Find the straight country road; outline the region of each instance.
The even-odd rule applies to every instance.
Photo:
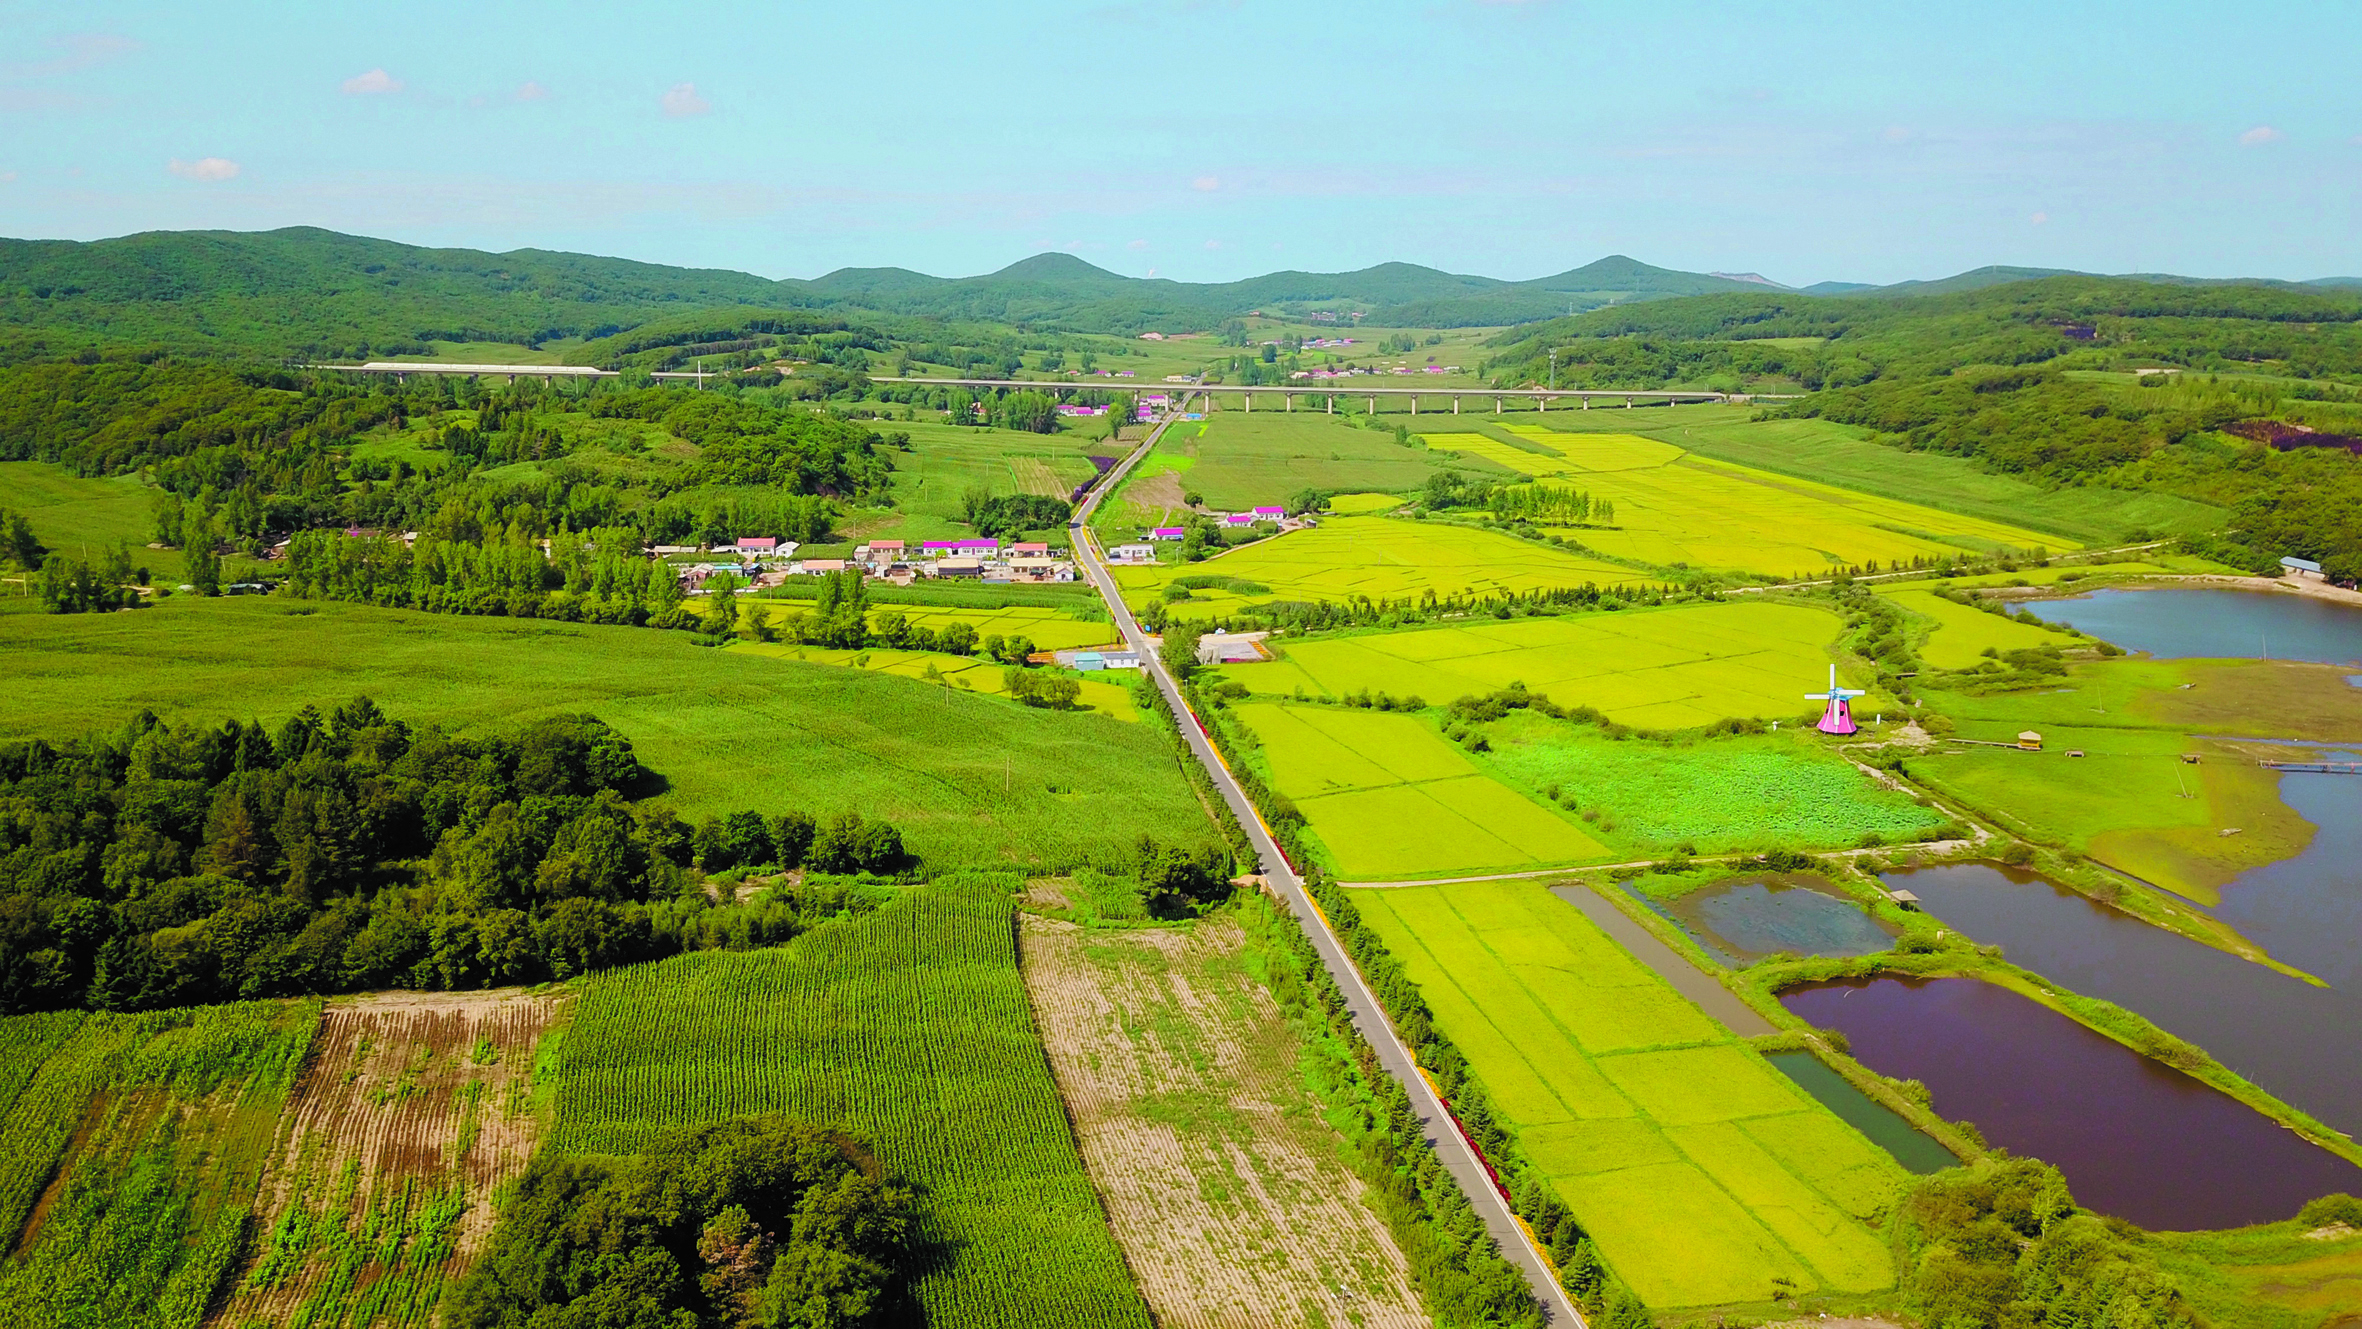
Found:
[[[1102,596],[1127,645],[1136,651],[1169,705],[1192,755],[1203,767],[1257,853],[1266,880],[1307,933],[1344,998],[1353,1021],[1389,1073],[1402,1084],[1431,1145],[1504,1253],[1524,1274],[1549,1323],[1588,1329],[1580,1309],[1567,1297],[1468,1140],[1444,1108],[1347,954],[1207,737],[1172,676],[1126,606],[1090,529],[1090,519],[1103,499],[1118,488],[1130,470],[1150,451],[1189,398],[1186,393],[1138,445],[1091,490],[1071,520],[1070,534],[1075,561]]]

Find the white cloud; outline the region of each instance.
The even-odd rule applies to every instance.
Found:
[[[2258,146],[2279,142],[2286,137],[2284,132],[2272,126],[2260,125],[2246,131],[2238,136],[2238,142],[2244,146]]]
[[[93,33],[64,36],[52,39],[49,44],[62,53],[48,61],[11,63],[0,66],[0,76],[13,77],[45,76],[70,73],[102,64],[139,49],[141,44],[132,39],[118,35]]]
[[[2030,215],[2029,219],[2031,224],[2038,225],[2042,225],[2047,223],[2049,219],[2047,212],[2043,211],[2038,211]]]
[[[700,115],[710,112],[712,108],[710,102],[698,95],[694,82],[684,82],[673,87],[661,95],[660,103],[665,115],[678,118]]]
[[[405,86],[402,81],[392,76],[381,66],[343,81],[339,89],[346,95],[362,96],[388,94],[400,92]]]
[[[242,170],[238,163],[222,157],[205,157],[192,162],[175,158],[170,161],[167,168],[171,174],[186,179],[207,182],[219,182],[235,178]]]
[[[1192,189],[1202,192],[1211,192],[1220,189],[1220,181],[1216,176],[1206,175],[1195,178],[1192,182]]]
[[[551,95],[548,89],[536,81],[528,80],[515,90],[514,99],[520,102],[529,102],[547,99]]]
[[[1221,242],[1217,239],[1210,239],[1205,242],[1204,247],[1208,250],[1217,250],[1222,247]]]
[[[1127,243],[1127,248],[1131,250],[1137,251],[1146,250],[1149,246],[1149,242],[1144,239],[1136,239]]]

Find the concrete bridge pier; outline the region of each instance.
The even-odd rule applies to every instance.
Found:
[[[1461,413],[1461,398],[1456,394],[1452,398],[1453,412],[1456,416]]]
[[[1582,409],[1588,411],[1591,407],[1591,399],[1587,396],[1581,398],[1582,405]]]

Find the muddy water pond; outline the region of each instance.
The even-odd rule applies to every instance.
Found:
[[[2030,873],[1972,863],[1890,873],[1881,880],[1891,889],[1910,889],[1927,912],[1981,942],[2002,946],[2005,957],[2072,991],[2114,1002],[2197,1045],[2238,1074],[2334,1128],[2362,1137],[2362,993],[2318,987],[2156,927]],[[2362,938],[2350,927],[2334,939],[2349,948],[2362,947]],[[2362,785],[2351,777],[2314,777]]]
[[[2287,592],[2177,587],[2141,590],[2104,589],[2067,599],[2029,601],[2023,607],[2049,622],[2068,621],[2080,631],[2134,651],[2147,651],[2161,658],[2281,659],[2334,664],[2362,663],[2362,608]]]
[[[1924,1175],[1958,1165],[1959,1160],[1941,1144],[1911,1125],[1909,1121],[1868,1096],[1809,1051],[1765,1053],[1767,1060],[1800,1087],[1897,1159],[1907,1170]]]
[[[1736,969],[1773,954],[1852,957],[1887,950],[1901,930],[1878,920],[1828,880],[1808,873],[1773,873],[1710,885],[1666,901],[1634,893],[1650,907],[1679,926],[1721,962]]]
[[[2319,1148],[2235,1100],[2027,998],[1979,980],[1882,978],[1810,985],[1781,994],[1787,1008],[1817,1026],[1843,1031],[1856,1058],[1882,1075],[1919,1080],[1930,1089],[1937,1113],[1976,1124],[1990,1144],[2058,1165],[2080,1204],[2158,1230],[2204,1230],[2289,1218],[2310,1199],[2333,1192],[2362,1192],[2362,1168]]]

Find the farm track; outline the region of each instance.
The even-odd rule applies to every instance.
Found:
[[[1261,863],[1266,882],[1303,927],[1339,989],[1353,1021],[1387,1070],[1403,1087],[1431,1145],[1505,1255],[1523,1273],[1548,1322],[1586,1327],[1582,1312],[1565,1293],[1470,1142],[1450,1116],[1387,1019],[1385,1013],[1217,753],[1152,644],[1129,611],[1102,558],[1089,523],[1099,503],[1120,486],[1126,474],[1151,451],[1176,414],[1170,414],[1085,497],[1070,526],[1077,561],[1099,591],[1126,642],[1135,649],[1175,715],[1191,756],[1200,763],[1247,835]]]
[[[1399,1247],[1360,1196],[1363,1186],[1337,1158],[1333,1136],[1299,1079],[1293,1035],[1269,994],[1237,965],[1245,936],[1235,923],[1097,933],[1031,914],[1020,916],[1023,970],[1056,1078],[1116,1235],[1159,1324],[1183,1329],[1306,1321],[1381,1329],[1409,1329],[1427,1324]]]

